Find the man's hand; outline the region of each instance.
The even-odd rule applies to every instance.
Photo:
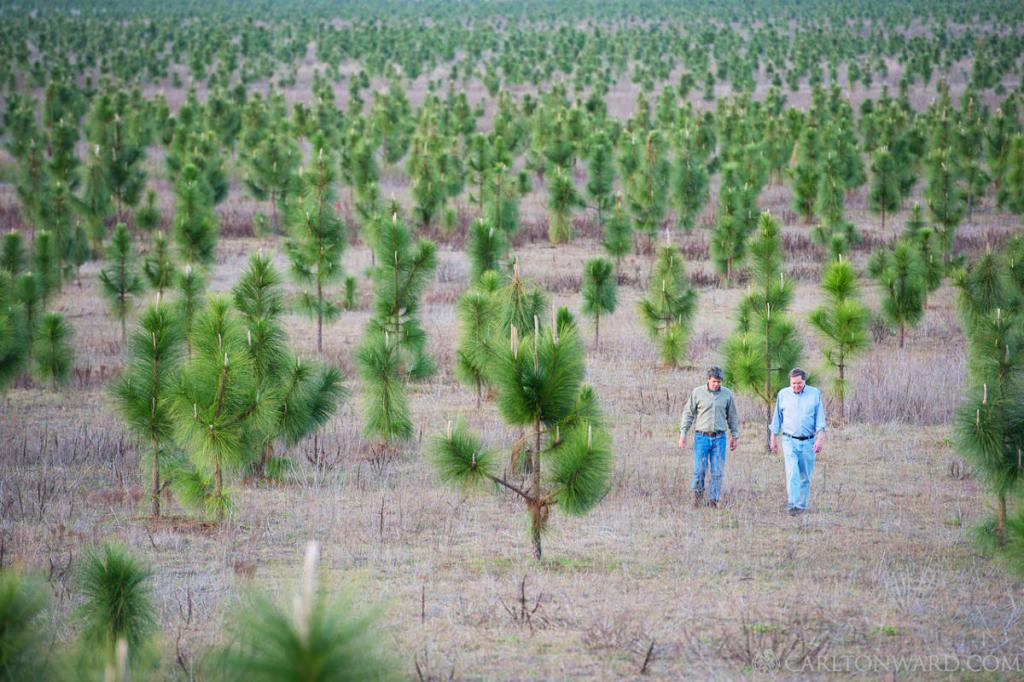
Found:
[[[687,445],[688,440],[688,436],[685,434],[681,434],[678,441],[679,446],[681,449],[685,449]]]
[[[736,448],[738,443],[738,439],[735,435],[730,438],[730,451],[734,451]]]
[[[778,437],[773,433],[770,437],[770,452],[774,454],[778,452]]]
[[[823,441],[824,439],[823,432],[819,431],[815,440],[813,451],[815,455],[820,454],[823,448]]]

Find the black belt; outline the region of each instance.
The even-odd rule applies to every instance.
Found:
[[[695,433],[711,437],[716,437],[724,434],[726,432],[722,431],[707,432],[701,431],[695,431]]]
[[[814,438],[814,435],[802,436],[797,436],[785,433],[783,435],[792,439],[796,440],[803,441]]]

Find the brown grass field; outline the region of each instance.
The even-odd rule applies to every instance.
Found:
[[[693,509],[690,504],[691,452],[676,448],[676,430],[684,401],[707,365],[721,362],[720,345],[734,328],[734,311],[746,288],[714,287],[705,228],[677,238],[688,257],[687,270],[702,287],[686,370],[661,370],[655,349],[641,331],[635,308],[645,289],[651,256],[631,255],[624,263],[618,311],[603,321],[601,351],[593,350],[590,321],[578,318],[589,344],[588,372],[611,426],[617,453],[611,490],[587,518],[553,517],[540,565],[530,557],[524,510],[507,493],[463,495],[441,486],[424,454],[427,439],[443,431],[447,421],[462,416],[494,446],[507,449],[514,436],[491,403],[476,411],[473,392],[453,379],[451,368],[456,335],[454,303],[466,285],[467,262],[455,239],[441,244],[437,276],[425,295],[424,320],[438,375],[410,390],[416,436],[394,460],[375,458],[361,436],[362,415],[351,355],[367,320],[369,252],[363,246],[350,246],[343,265],[359,277],[363,307],[325,329],[325,360],[341,366],[353,395],[317,438],[292,451],[299,472],[280,486],[254,487],[233,479],[238,513],[221,527],[200,523],[168,500],[169,520],[149,522],[137,450],[117,419],[105,385],[122,364],[118,325],[110,319],[96,286],[97,262],[83,267],[80,286],[68,284],[52,308],[65,313],[75,330],[76,367],[70,386],[58,392],[22,380],[0,400],[0,563],[43,572],[53,589],[59,648],[73,638],[68,616],[77,604],[73,576],[83,551],[104,540],[124,543],[153,567],[165,677],[185,680],[200,672],[204,653],[223,638],[224,624],[251,587],[290,595],[307,540],[321,541],[323,577],[332,590],[354,589],[365,606],[380,605],[381,638],[405,676],[415,679],[502,679],[738,678],[771,673],[783,656],[810,666],[776,671],[784,679],[804,679],[837,671],[854,677],[943,678],[941,669],[887,668],[889,657],[906,657],[907,665],[956,656],[963,679],[1000,660],[992,678],[1011,678],[1004,664],[1024,660],[1024,598],[1020,583],[972,543],[968,532],[991,512],[984,485],[959,459],[949,427],[965,375],[963,339],[948,281],[929,301],[927,314],[901,352],[890,334],[852,363],[847,426],[831,430],[814,472],[810,514],[787,516],[781,458],[763,452],[763,408],[741,394],[742,437],[738,451],[728,454],[722,509]],[[822,387],[820,340],[806,321],[817,302],[821,255],[788,210],[789,189],[772,185],[760,200],[785,222],[788,268],[799,284],[790,313],[803,331],[805,363]],[[565,248],[530,239],[516,248],[525,277],[551,291],[555,302],[578,312],[581,264],[601,250],[595,239],[584,235]],[[269,249],[285,271],[277,239],[223,238],[210,282],[214,292],[230,289],[254,248]],[[990,199],[960,231],[960,249],[973,254],[1019,229],[1017,218],[993,211]],[[861,190],[848,198],[848,215],[875,244],[902,229],[905,212],[882,235]],[[288,330],[299,353],[314,355],[313,323],[290,314]],[[544,197],[538,192],[523,204],[524,228],[543,236]],[[236,186],[221,215],[245,223],[257,208]],[[864,278],[864,298],[878,311],[878,291]],[[577,231],[593,235],[592,219],[581,214]],[[404,199],[402,182],[381,188]],[[5,185],[0,203],[13,205],[13,192]],[[862,269],[868,252],[854,254]]]

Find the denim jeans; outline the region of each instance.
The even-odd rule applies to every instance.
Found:
[[[700,433],[694,433],[694,474],[691,489],[696,492],[704,493],[705,484],[705,475],[710,465],[710,482],[708,494],[710,501],[719,501],[724,470],[726,451],[726,437],[723,432],[714,438]]]
[[[782,435],[782,441],[789,508],[806,509],[809,501],[810,483],[815,461],[814,447],[814,438],[806,440],[798,440]]]

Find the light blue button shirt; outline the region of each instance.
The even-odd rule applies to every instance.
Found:
[[[777,436],[780,432],[795,436],[812,436],[818,431],[824,431],[826,425],[824,405],[821,396],[821,392],[816,388],[805,385],[804,389],[798,394],[794,393],[792,388],[786,387],[779,391],[776,402],[770,429]]]

